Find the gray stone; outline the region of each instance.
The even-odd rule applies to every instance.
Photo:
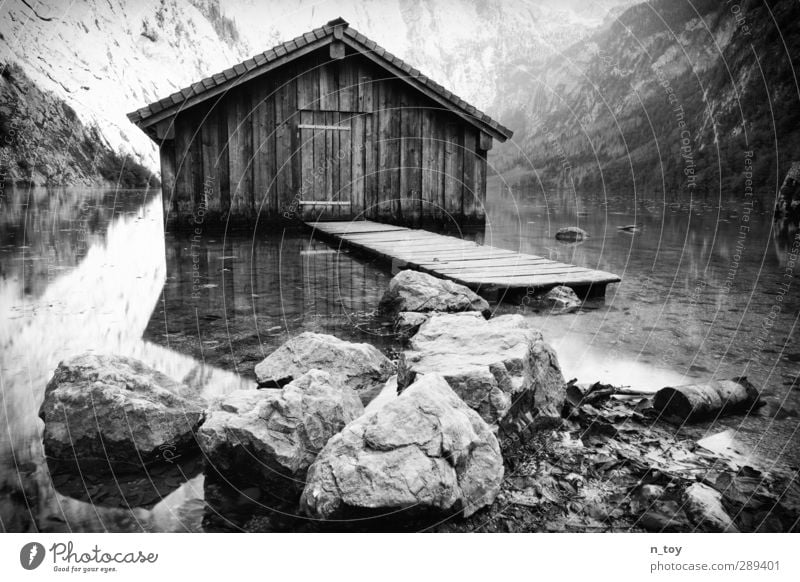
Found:
[[[478,311],[488,318],[491,314],[491,309],[487,301],[465,286],[416,271],[404,270],[395,275],[390,282],[387,290],[381,300],[379,307],[382,311],[391,313],[408,312],[453,312]]]
[[[544,305],[557,313],[567,313],[572,312],[580,308],[582,303],[574,291],[574,290],[566,286],[558,286],[551,289],[543,296],[542,301]]]
[[[430,315],[425,313],[417,312],[400,312],[395,319],[394,330],[399,339],[406,341],[415,335],[421,326],[429,319]]]
[[[555,237],[558,240],[569,242],[578,242],[590,237],[585,230],[578,227],[571,226],[562,228],[557,231]]]
[[[409,387],[397,398],[375,411],[359,418],[330,440],[310,469],[300,503],[302,512],[315,518],[332,519],[392,514],[393,520],[404,514],[391,513],[408,509],[408,515],[428,511],[467,516],[492,503],[499,490],[504,470],[499,445],[488,425],[457,396],[440,376],[430,374]]]
[[[47,386],[39,414],[45,424],[43,439],[46,454],[60,469],[96,472],[108,471],[132,471],[160,461],[170,461],[182,451],[196,447],[195,432],[205,417],[205,401],[190,389],[136,359],[122,356],[87,353],[61,362]]]
[[[274,492],[300,492],[304,484],[307,470],[327,441],[348,423],[362,415],[364,409],[355,391],[336,382],[327,372],[312,370],[280,389],[244,390],[231,393],[220,404],[218,409],[212,411],[198,434],[199,443],[206,457],[206,464],[230,481],[243,485],[251,485]]]
[[[408,350],[402,352],[398,374],[398,385],[401,390],[415,382],[421,376],[432,373],[441,374],[455,392],[488,423],[494,427],[502,426],[507,434],[514,434],[523,429],[534,429],[559,425],[565,394],[565,383],[554,351],[544,340],[540,332],[529,327],[521,315],[504,315],[487,321],[478,314],[438,314],[431,317],[410,341]]]
[[[316,369],[328,372],[333,379],[354,390],[365,405],[381,390],[388,379],[394,372],[394,364],[376,348],[368,344],[347,342],[330,335],[305,332],[286,342],[262,361],[254,368],[259,385],[271,387],[281,387],[312,369]]]
[[[722,504],[722,496],[719,492],[705,484],[697,482],[691,485],[685,491],[684,511],[689,519],[698,531],[713,532],[737,532],[738,530]]]

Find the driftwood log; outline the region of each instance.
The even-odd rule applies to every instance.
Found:
[[[655,395],[653,401],[653,408],[661,413],[668,420],[673,420],[682,422],[699,420],[710,417],[740,412],[746,412],[760,403],[759,392],[745,377],[728,380],[712,381],[700,384],[661,388]]]
[[[566,386],[566,397],[568,402],[574,406],[579,406],[585,404],[592,404],[611,397],[612,396],[621,396],[644,397],[652,396],[652,392],[638,390],[627,387],[618,387],[608,384],[597,382],[590,385],[580,384],[574,379],[568,382]]]

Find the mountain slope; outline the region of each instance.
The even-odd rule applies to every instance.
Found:
[[[517,71],[516,92],[500,96],[493,108],[502,116],[524,120],[524,127],[517,127],[517,143],[501,150],[500,166],[534,168],[543,184],[630,192],[634,187],[641,191],[676,193],[744,192],[747,171],[752,171],[752,187],[758,191],[774,191],[792,160],[800,157],[800,95],[794,70],[800,62],[800,5],[795,1],[768,2],[748,0],[736,5],[708,0],[655,0],[630,8],[590,38],[565,50],[563,54]]]
[[[86,140],[102,156],[131,157],[127,163],[157,170],[157,158],[154,146],[146,136],[128,122],[125,113],[240,60],[251,52],[247,43],[237,37],[235,26],[211,7],[215,2],[176,0],[86,0],[71,3],[37,2],[33,0],[8,0],[0,6],[2,33],[0,40],[0,70],[6,70],[4,77],[20,79],[18,86],[8,83],[0,84],[0,115],[5,137],[12,124],[31,127],[24,137],[28,148],[21,148],[22,141],[1,142],[4,170],[11,180],[56,184],[116,182],[79,158],[92,155]],[[48,136],[63,129],[62,120],[75,127],[74,138],[64,135],[57,146]],[[62,108],[64,112],[58,119],[38,114]],[[26,95],[17,91],[21,83],[32,89]]]
[[[508,92],[509,63],[536,63],[585,35],[589,28],[601,25],[609,9],[630,4],[632,0],[595,0],[588,5],[577,0],[344,0],[333,4],[310,0],[253,2],[249,0],[229,0],[220,8],[219,0],[84,0],[68,4],[31,0],[9,0],[0,5],[0,66],[17,66],[15,76],[38,91],[27,96],[23,107],[16,100],[21,94],[9,84],[0,85],[0,129],[20,121],[13,112],[23,112],[24,121],[50,119],[44,126],[37,121],[28,133],[28,149],[0,144],[1,164],[11,179],[42,183],[86,183],[109,180],[96,168],[83,162],[87,137],[101,151],[158,172],[156,147],[124,117],[126,113],[336,17],[345,17],[353,26],[480,108],[493,104],[498,93]],[[57,145],[47,139],[48,128],[62,128],[56,119],[27,111],[55,112],[59,109],[75,112],[76,138]]]

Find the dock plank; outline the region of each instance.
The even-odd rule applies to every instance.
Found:
[[[608,272],[551,260],[540,256],[521,253],[484,245],[450,236],[441,235],[423,230],[406,228],[367,220],[306,223],[319,235],[330,237],[340,246],[348,246],[371,255],[465,285],[485,294],[511,290],[542,291],[558,285],[566,285],[578,290],[599,294],[604,292],[606,284],[619,282],[621,277]]]

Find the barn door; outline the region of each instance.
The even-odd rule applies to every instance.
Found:
[[[331,111],[301,111],[299,129],[302,176],[300,195],[300,203],[303,219],[308,221],[323,220],[343,220],[351,218],[360,211],[354,208],[352,197],[353,186],[351,177],[352,159],[350,114]]]

